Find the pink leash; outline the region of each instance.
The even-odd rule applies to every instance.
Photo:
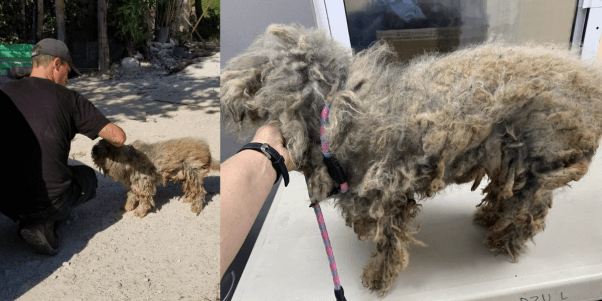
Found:
[[[335,296],[337,301],[346,301],[343,288],[341,285],[331,244],[320,205],[317,203],[312,203],[309,207],[313,207],[318,223],[327,254],[335,288]],[[321,146],[324,157],[329,159],[331,156],[324,135],[324,129],[328,116],[328,112],[330,103],[326,103],[321,114],[321,126],[320,130]],[[347,182],[345,182],[340,185],[341,192],[346,192],[348,188]],[[306,175],[306,184],[308,179]]]

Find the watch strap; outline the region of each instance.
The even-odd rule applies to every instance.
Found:
[[[285,187],[289,184],[289,177],[288,170],[286,167],[284,158],[273,148],[266,143],[260,143],[252,142],[243,146],[238,152],[249,149],[257,151],[262,153],[271,161],[272,165],[278,175],[274,184],[277,183],[281,175],[284,179]]]

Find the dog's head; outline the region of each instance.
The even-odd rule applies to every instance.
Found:
[[[112,165],[125,160],[132,160],[138,156],[136,149],[129,145],[126,145],[119,147],[113,145],[106,140],[102,138],[97,144],[93,146],[92,151],[92,159],[94,163],[104,175],[107,175]]]
[[[237,134],[240,139],[244,139],[260,126],[274,120],[280,122],[283,136],[294,163],[299,167],[304,165],[303,158],[310,144],[319,145],[320,113],[330,92],[346,79],[348,68],[352,61],[351,50],[327,35],[325,31],[293,25],[289,26],[273,24],[269,26],[264,34],[260,35],[246,51],[228,62],[221,76],[221,104],[222,120],[227,130]]]

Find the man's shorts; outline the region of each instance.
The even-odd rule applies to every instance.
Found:
[[[19,229],[25,226],[25,225],[43,223],[50,221],[54,221],[58,222],[67,220],[74,208],[92,199],[96,196],[96,190],[98,183],[94,170],[88,166],[82,165],[70,166],[73,175],[72,182],[68,189],[56,199],[52,201],[53,205],[37,213],[19,216],[21,221]]]

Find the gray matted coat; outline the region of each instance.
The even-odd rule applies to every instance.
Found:
[[[490,250],[507,253],[514,262],[525,249],[525,242],[544,229],[546,216],[552,205],[552,191],[584,176],[598,146],[602,130],[602,77],[600,71],[588,66],[559,47],[528,45],[512,45],[490,42],[465,48],[447,55],[429,54],[415,59],[406,65],[397,64],[389,46],[381,42],[355,55],[320,30],[273,24],[245,52],[230,60],[221,75],[221,96],[222,122],[231,131],[244,137],[260,126],[272,120],[280,121],[284,140],[297,169],[310,174],[308,186],[312,202],[324,201],[333,186],[320,149],[320,113],[325,103],[330,102],[330,113],[325,133],[331,153],[340,163],[348,178],[349,192],[334,195],[335,202],[348,226],[352,227],[360,239],[372,239],[377,245],[361,276],[365,287],[381,289],[382,296],[389,290],[394,279],[408,264],[410,243],[423,244],[412,237],[418,228],[412,223],[421,208],[417,201],[433,196],[448,185],[473,182],[473,191],[485,176],[489,183],[484,190],[486,195],[476,211],[475,220],[487,229],[486,243]]]

